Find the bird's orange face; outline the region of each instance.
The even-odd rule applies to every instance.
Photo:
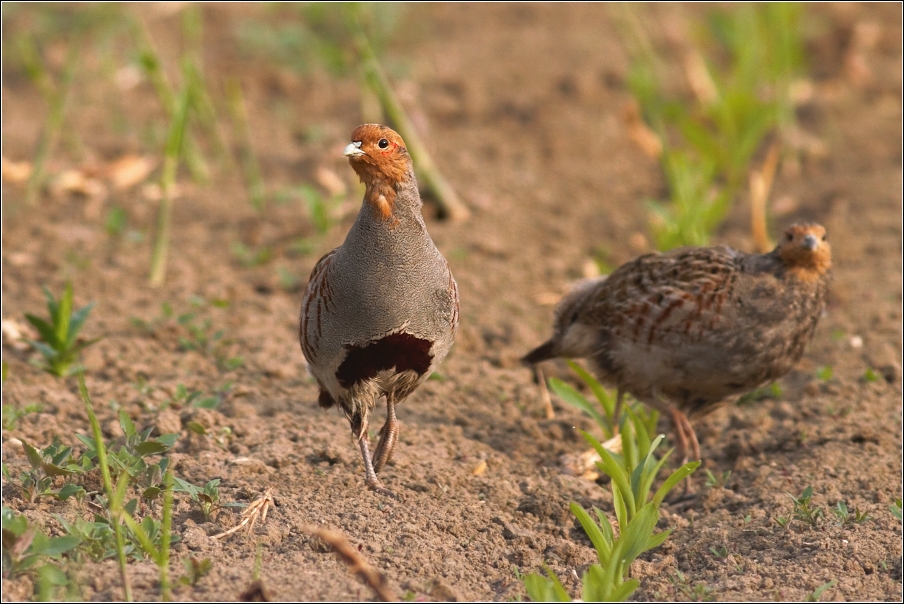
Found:
[[[344,154],[349,158],[350,164],[365,184],[371,184],[378,180],[396,182],[407,180],[408,169],[411,161],[403,140],[396,132],[386,126],[375,124],[365,124],[356,128],[352,134],[351,142],[345,149]]]
[[[814,281],[827,272],[831,267],[831,249],[827,241],[826,230],[822,225],[808,223],[794,225],[786,229],[778,245],[778,255],[796,277],[805,281]]]

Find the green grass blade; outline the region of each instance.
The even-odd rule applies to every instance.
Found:
[[[629,477],[625,472],[616,462],[610,453],[592,436],[586,432],[580,431],[584,437],[594,448],[601,457],[601,462],[598,462],[600,469],[610,477],[616,485],[625,501],[626,507],[630,510],[636,509],[633,494],[630,487]]]
[[[627,600],[639,586],[639,580],[631,578],[613,589],[609,595],[609,601],[614,602],[623,602]]]
[[[112,502],[114,498],[114,493],[105,445],[99,422],[95,414],[91,400],[87,389],[83,372],[79,370],[78,375],[80,395],[85,405],[91,427],[102,477],[105,491],[107,495],[108,501]],[[124,600],[132,602],[132,591],[126,568],[126,558],[122,530],[119,522],[113,522],[113,526],[116,543],[116,550],[124,592]]]
[[[69,327],[72,313],[73,303],[73,288],[71,282],[67,282],[63,294],[60,300],[55,324],[56,342],[65,343],[68,341]]]
[[[700,461],[694,461],[683,465],[672,473],[658,490],[654,496],[652,501],[658,509],[669,491],[682,480],[694,472],[700,465]]]
[[[166,265],[170,236],[171,218],[173,201],[172,196],[172,190],[176,177],[180,154],[187,124],[190,100],[190,88],[186,85],[180,92],[166,142],[163,167],[161,177],[161,183],[162,195],[158,212],[157,231],[153,253],[150,281],[152,285],[157,286],[162,285],[165,279]]]
[[[26,313],[25,316],[31,325],[35,327],[42,339],[54,350],[62,348],[59,341],[57,340],[56,331],[53,326],[43,319],[34,315]]]
[[[607,541],[604,534],[599,525],[596,524],[592,518],[579,504],[572,502],[570,506],[571,511],[579,521],[597,551],[601,563],[605,563],[608,559],[611,546]]]
[[[73,345],[83,325],[96,303],[92,302],[73,313],[70,320],[66,343],[66,348],[71,348]]]
[[[610,427],[614,425],[615,398],[610,395],[594,376],[585,370],[582,366],[571,360],[565,360],[569,366],[589,387],[603,408],[607,419],[609,420]]]
[[[565,402],[582,411],[592,418],[603,431],[605,435],[611,435],[611,429],[607,428],[607,422],[595,407],[581,394],[570,385],[554,377],[549,377],[548,384],[550,389]]]

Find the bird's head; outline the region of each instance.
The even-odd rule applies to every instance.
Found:
[[[348,157],[352,167],[364,183],[369,185],[379,181],[400,182],[406,180],[412,163],[404,142],[398,134],[387,126],[375,124],[364,124],[354,130],[351,137],[351,143],[344,149],[344,155]]]
[[[778,256],[796,277],[804,281],[815,281],[824,275],[831,267],[831,249],[827,241],[826,231],[823,226],[814,223],[794,224],[784,231],[783,235],[777,246],[776,251]]]

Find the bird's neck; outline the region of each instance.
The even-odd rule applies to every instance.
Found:
[[[377,221],[392,224],[415,216],[419,218],[422,204],[418,192],[417,184],[413,171],[409,170],[405,179],[398,181],[392,181],[381,178],[372,178],[367,181],[362,212],[368,210],[372,212],[373,216]]]

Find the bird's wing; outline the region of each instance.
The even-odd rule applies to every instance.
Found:
[[[691,248],[675,250],[667,254],[648,254],[622,266],[606,280],[597,297],[596,312],[607,317],[606,321],[618,336],[638,343],[671,345],[694,342],[704,337],[709,337],[730,326],[734,301],[733,294],[735,283],[740,274],[739,253],[729,248]]]
[[[329,305],[332,294],[328,276],[328,268],[339,247],[322,256],[312,271],[302,304],[299,329],[299,338],[303,354],[310,364],[315,362],[321,334],[320,318],[321,314]]]

